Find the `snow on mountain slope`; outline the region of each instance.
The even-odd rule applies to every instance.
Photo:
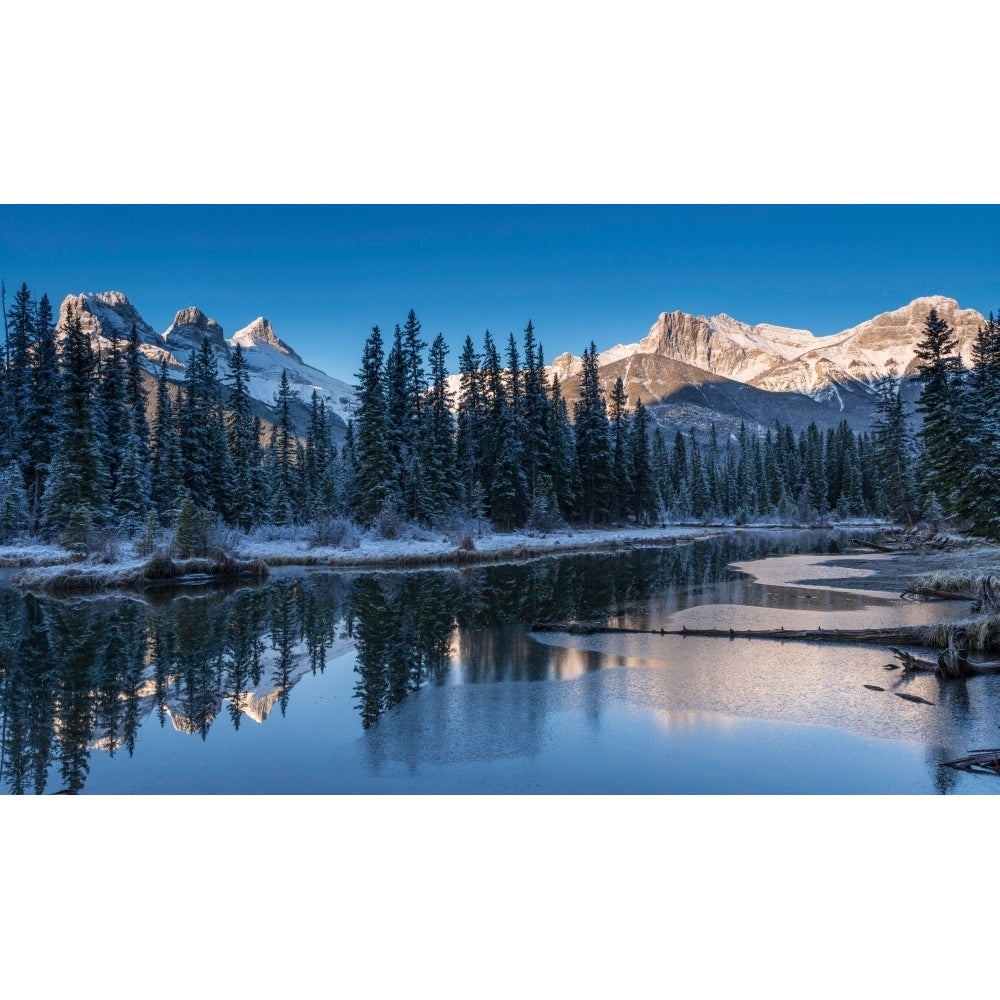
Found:
[[[134,324],[140,340],[140,350],[151,374],[157,374],[162,359],[167,361],[170,379],[181,380],[194,350],[199,350],[206,337],[213,353],[220,378],[227,374],[229,357],[237,344],[241,346],[248,365],[250,396],[269,407],[273,405],[283,370],[287,371],[292,390],[298,392],[303,406],[308,407],[314,388],[325,401],[327,411],[346,423],[352,414],[355,392],[352,386],[309,365],[285,342],[278,338],[267,318],[259,317],[226,341],[222,326],[193,305],[177,312],[173,322],[161,336],[153,330],[123,293],[116,291],[68,295],[60,305],[59,326],[63,326],[71,308],[80,319],[82,329],[90,335],[96,351],[110,351],[112,336],[117,335],[121,350]]]
[[[955,331],[961,355],[967,366],[971,360],[971,348],[984,317],[975,310],[961,308],[953,298],[929,295],[831,336],[817,336],[808,331],[763,324],[751,326],[722,313],[713,317],[695,316],[678,311],[661,313],[645,338],[637,344],[618,346],[597,356],[599,369],[619,368],[619,362],[645,355],[680,362],[701,371],[771,392],[805,394],[818,402],[844,409],[844,392],[870,394],[873,381],[884,375],[903,376],[914,369],[916,345],[923,336],[923,325],[932,307]],[[548,371],[566,381],[580,374],[582,359],[567,353],[553,360]],[[636,382],[630,386],[626,378],[626,389],[631,399],[646,398],[651,386]]]
[[[140,343],[140,351],[149,364],[150,370],[157,370],[162,360],[166,360],[169,368],[176,370],[184,366],[170,351],[163,339],[141,316],[122,292],[110,291],[97,293],[84,293],[66,296],[60,305],[57,332],[64,328],[70,308],[79,320],[82,330],[90,335],[95,350],[103,352],[110,351],[112,339],[116,334],[119,344],[119,350],[123,349],[134,324]]]
[[[305,363],[298,354],[275,334],[269,320],[259,317],[228,340],[228,348],[241,347],[249,369],[249,389],[252,396],[272,404],[280,382],[282,371],[286,371],[292,390],[298,392],[303,403],[308,404],[314,389],[324,398],[328,411],[336,414],[346,422],[352,414],[355,395],[353,387]]]

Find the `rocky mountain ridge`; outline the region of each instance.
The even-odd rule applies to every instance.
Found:
[[[120,291],[68,295],[60,305],[59,326],[63,327],[70,307],[80,320],[82,329],[90,335],[95,350],[108,351],[116,336],[121,350],[134,325],[140,341],[140,351],[150,374],[155,375],[166,360],[170,380],[180,381],[192,352],[199,349],[207,337],[220,377],[226,376],[228,360],[239,343],[247,363],[249,392],[265,413],[273,404],[283,371],[287,372],[291,388],[299,394],[300,405],[296,408],[300,429],[304,430],[306,411],[314,388],[324,400],[333,421],[335,438],[341,438],[352,410],[355,393],[352,386],[305,363],[298,353],[279,338],[266,317],[258,317],[227,340],[220,324],[193,306],[179,310],[164,334],[157,333]]]
[[[904,379],[904,397],[916,391],[906,382],[916,366],[915,350],[931,308],[953,328],[964,363],[970,365],[972,345],[985,318],[975,310],[962,308],[953,298],[937,295],[918,298],[906,305],[829,336],[766,324],[751,326],[724,314],[712,317],[694,316],[681,312],[661,313],[645,338],[632,345],[618,345],[598,355],[599,376],[606,393],[621,376],[632,408],[640,398],[661,425],[707,428],[710,423],[738,426],[741,420],[764,430],[778,418],[794,424],[815,422],[823,429],[846,419],[858,430],[869,425],[874,417],[874,385],[884,374]],[[576,399],[582,358],[565,353],[552,361],[549,374],[559,374],[567,399]]]
[[[953,328],[964,363],[970,364],[972,345],[985,318],[975,310],[962,308],[955,299],[939,295],[923,297],[828,337],[770,324],[750,325],[725,314],[705,318],[677,311],[661,313],[642,341],[613,347],[598,355],[599,377],[607,394],[621,375],[631,409],[640,398],[661,426],[706,429],[714,422],[719,430],[735,430],[741,422],[762,432],[777,419],[798,426],[814,421],[822,428],[834,426],[844,419],[860,431],[874,420],[874,385],[884,374],[903,379],[904,398],[915,399],[916,389],[909,382],[927,314],[933,308]],[[149,370],[154,374],[165,359],[172,380],[179,381],[191,354],[207,338],[221,376],[237,343],[248,361],[250,393],[264,407],[271,407],[283,370],[303,403],[301,417],[314,389],[325,399],[339,439],[354,409],[354,387],[307,364],[275,331],[266,317],[258,317],[227,340],[220,325],[194,306],[179,310],[165,333],[158,334],[120,291],[68,295],[60,306],[60,322],[71,306],[98,349],[109,349],[113,334],[124,342],[134,323]],[[549,376],[559,375],[564,396],[571,405],[578,393],[582,358],[566,353],[554,359],[548,367]],[[449,380],[457,392],[458,375]]]

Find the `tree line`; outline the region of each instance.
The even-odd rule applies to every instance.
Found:
[[[577,397],[570,408],[557,373],[550,376],[530,320],[520,342],[511,333],[502,352],[487,330],[480,351],[467,336],[458,360],[457,392],[453,394],[443,334],[427,345],[413,309],[387,342],[373,326],[362,351],[355,408],[340,450],[335,445],[325,401],[313,391],[305,435],[298,432],[293,415],[298,399],[283,371],[269,428],[252,413],[247,361],[237,344],[221,375],[207,338],[192,352],[180,385],[173,384],[162,362],[149,400],[136,330],[98,354],[71,308],[57,331],[47,295],[36,300],[23,283],[4,310],[5,337],[0,374],[0,543],[32,536],[80,546],[104,530],[148,539],[170,525],[197,543],[213,522],[246,530],[263,525],[319,525],[337,518],[385,530],[401,522],[487,521],[500,530],[714,518],[737,521],[889,515],[903,521],[956,516],[984,535],[1000,532],[1000,501],[992,487],[1000,467],[1000,341],[993,315],[977,339],[971,370],[963,369],[952,330],[932,310],[917,349],[921,425],[915,433],[893,377],[877,384],[878,418],[871,430],[858,434],[846,422],[822,432],[814,423],[798,431],[778,420],[761,435],[747,428],[720,437],[715,426],[663,433],[640,398],[630,407],[621,377],[606,395],[593,342],[584,350]]]

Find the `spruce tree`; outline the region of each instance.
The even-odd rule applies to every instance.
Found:
[[[914,376],[923,386],[916,411],[923,415],[923,423],[918,433],[923,443],[928,463],[925,492],[932,493],[946,509],[954,509],[958,490],[966,471],[965,452],[962,446],[964,415],[960,410],[962,366],[955,350],[957,342],[947,322],[939,317],[935,309],[931,309],[924,324],[923,337],[917,345],[915,353],[918,362]]]
[[[459,476],[467,508],[471,508],[473,498],[481,495],[483,490],[482,473],[483,443],[487,433],[487,418],[480,358],[473,345],[471,337],[466,336],[459,362],[459,389],[456,418],[456,457]]]
[[[419,448],[423,480],[418,496],[416,516],[429,524],[449,508],[457,498],[456,485],[456,465],[451,395],[447,383],[448,374],[445,361],[448,350],[442,334],[438,334],[431,347],[429,358],[431,383],[424,409],[423,424]]]
[[[228,360],[228,371],[226,377],[229,389],[229,401],[226,419],[227,443],[233,466],[233,488],[231,504],[232,523],[247,531],[259,518],[262,505],[255,478],[255,465],[258,458],[258,449],[248,383],[249,376],[247,363],[241,345],[237,344]]]
[[[78,317],[71,306],[67,312],[64,334],[60,346],[60,361],[58,433],[51,469],[43,499],[42,525],[52,535],[59,535],[73,520],[79,524],[94,524],[103,519],[110,490],[109,477],[101,455],[92,394],[95,363],[89,336],[83,331]]]
[[[633,489],[631,461],[631,450],[629,446],[627,423],[627,398],[622,377],[618,375],[613,386],[610,403],[611,430],[613,443],[612,478],[613,482],[612,501],[612,510],[615,517],[621,519],[633,508]]]
[[[365,343],[356,389],[358,398],[351,459],[352,473],[350,492],[353,517],[363,524],[371,524],[394,493],[392,480],[394,466],[388,442],[384,391],[383,344],[379,327],[375,325]]]
[[[965,451],[970,457],[964,478],[960,478],[955,492],[955,505],[958,513],[969,521],[970,530],[977,534],[993,538],[1000,537],[1000,494],[996,488],[1000,478],[1000,325],[991,312],[986,325],[979,328],[972,354],[973,363],[963,395],[962,407],[966,423]]]
[[[179,436],[168,386],[166,359],[161,361],[156,386],[154,422],[151,431],[151,502],[159,514],[162,523],[166,525],[183,489],[183,461],[180,448]]]
[[[26,484],[29,494],[30,528],[34,531],[41,515],[41,502],[52,459],[53,447],[58,431],[57,421],[59,372],[52,311],[47,295],[43,294],[37,305],[34,322],[35,338],[33,349],[32,379],[30,400],[25,417],[28,441],[28,462],[26,470]]]
[[[632,480],[631,498],[632,502],[632,514],[637,524],[649,524],[655,522],[659,514],[661,500],[653,468],[649,439],[649,418],[647,409],[639,398],[629,428],[629,445]]]
[[[574,408],[577,457],[581,479],[581,488],[579,506],[581,515],[589,524],[606,523],[610,517],[613,485],[612,476],[612,456],[605,398],[598,376],[596,345],[592,342],[584,354],[579,398]]]
[[[876,383],[877,405],[877,416],[872,434],[875,460],[879,470],[888,513],[902,523],[912,525],[916,511],[913,476],[913,441],[908,427],[898,383],[892,376],[887,376]],[[861,487],[859,470],[859,492]]]

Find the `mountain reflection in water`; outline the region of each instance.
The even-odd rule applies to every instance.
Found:
[[[837,534],[743,532],[665,548],[636,549],[625,553],[553,557],[524,564],[401,573],[285,573],[256,588],[153,589],[141,595],[56,599],[0,589],[0,711],[2,715],[1,784],[13,793],[84,790],[94,757],[142,756],[145,726],[207,738],[221,724],[235,735],[248,718],[258,724],[305,698],[294,721],[308,743],[308,716],[317,733],[335,725],[320,713],[322,696],[294,690],[303,677],[323,675],[330,662],[354,659],[349,687],[333,688],[353,704],[354,739],[377,731],[379,719],[423,687],[444,688],[415,725],[404,726],[394,735],[408,746],[395,746],[387,733],[364,744],[372,773],[402,754],[409,762],[490,759],[537,754],[544,741],[546,718],[561,695],[538,685],[527,700],[503,681],[568,681],[596,674],[617,659],[604,652],[539,643],[527,631],[532,621],[590,620],[637,628],[659,627],[673,614],[705,603],[841,610],[872,604],[870,599],[825,590],[809,595],[756,584],[727,564],[790,552],[838,552],[845,540]],[[613,693],[623,680],[609,676],[581,702],[585,716],[600,712],[600,690]],[[449,734],[447,740],[426,738],[428,729]],[[491,685],[488,696],[476,695],[476,685]]]

